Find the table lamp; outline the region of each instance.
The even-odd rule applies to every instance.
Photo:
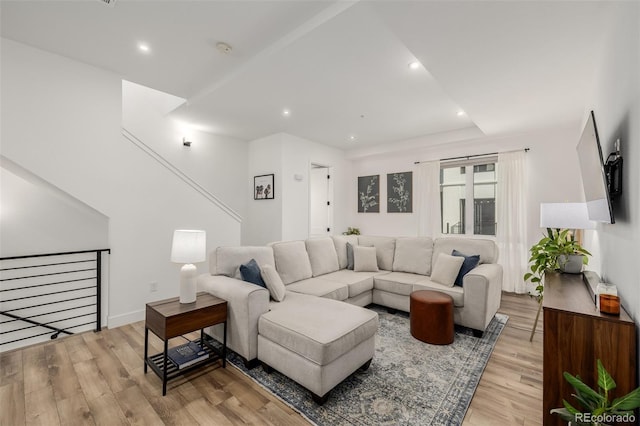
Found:
[[[203,262],[206,258],[206,232],[202,230],[175,230],[173,236],[171,255],[171,261],[175,263],[179,263],[183,264],[180,273],[180,303],[191,303],[196,301],[196,281],[197,269],[194,263]]]

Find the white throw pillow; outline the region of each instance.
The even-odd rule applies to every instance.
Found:
[[[354,258],[354,272],[370,272],[379,271],[378,266],[376,255],[376,247],[353,246]]]
[[[264,281],[271,296],[271,298],[278,302],[284,300],[286,292],[286,288],[280,277],[278,273],[273,266],[267,264],[260,267],[261,274],[263,281]]]
[[[339,270],[339,263],[337,253],[333,241],[330,237],[323,237],[319,238],[306,239],[305,243],[311,266],[313,278],[314,277],[337,271]]]
[[[404,237],[396,239],[393,267],[393,271],[405,272],[423,275],[430,275],[431,271],[431,261],[433,250],[433,242],[431,238],[427,237]]]
[[[279,242],[272,245],[275,261],[275,267],[285,285],[312,277],[312,270],[311,265],[304,241],[289,241],[285,242]]]
[[[431,280],[438,283],[451,287],[452,287],[464,261],[463,257],[454,256],[448,255],[444,253],[440,253],[438,256],[431,275]]]

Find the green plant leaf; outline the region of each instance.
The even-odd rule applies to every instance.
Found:
[[[584,409],[590,412],[596,408],[598,404],[596,402],[588,400],[588,399],[584,397],[584,395],[578,392],[576,394],[572,394],[572,395],[580,404]]]
[[[612,411],[616,412],[619,411],[628,411],[633,410],[640,407],[640,386],[634,390],[626,395],[616,399],[612,402],[611,407]]]
[[[581,412],[574,407],[567,401],[563,399],[563,403],[564,407],[569,413],[574,414],[580,413]]]
[[[616,388],[616,384],[614,380],[605,368],[602,363],[600,359],[597,359],[598,382],[598,386],[606,392],[608,392]]]
[[[526,281],[533,276],[533,273],[526,273],[524,276],[524,281]]]
[[[556,408],[556,409],[549,410],[551,414],[555,414],[557,415],[563,420],[567,422],[571,422],[575,420],[575,416],[569,412],[566,408]]]
[[[605,400],[604,397],[592,389],[581,381],[579,377],[575,377],[567,372],[564,372],[563,375],[566,381],[573,386],[577,393],[576,397],[580,397],[586,401],[592,401],[597,406],[606,401]],[[592,407],[588,405],[583,408],[587,408],[592,409]]]

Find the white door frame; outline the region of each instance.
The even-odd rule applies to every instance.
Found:
[[[326,168],[327,172],[330,177],[327,181],[327,199],[329,203],[327,210],[328,217],[327,222],[329,230],[325,233],[330,236],[333,232],[334,220],[334,190],[333,167],[325,164],[312,161],[309,162],[309,174],[310,178],[308,183],[309,187],[309,221],[308,219],[309,227],[309,235],[312,235],[311,204],[311,169],[316,168]]]

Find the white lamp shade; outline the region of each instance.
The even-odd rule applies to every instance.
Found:
[[[586,203],[541,203],[540,208],[540,227],[547,228],[576,229],[595,229],[595,222],[589,220],[587,207]]]
[[[175,263],[191,264],[205,261],[206,257],[206,232],[202,230],[174,230],[171,254],[171,261]]]

